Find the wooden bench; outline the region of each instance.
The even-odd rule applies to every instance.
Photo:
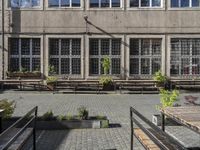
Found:
[[[134,140],[134,135],[146,150],[186,150],[186,148],[175,139],[170,136],[165,132],[155,125],[141,114],[136,110],[132,107],[130,109],[131,128],[131,150],[135,149],[134,148],[133,142]],[[144,122],[145,124],[145,125],[143,124]],[[142,124],[141,122],[142,120]]]
[[[121,94],[122,92],[122,90],[137,91],[137,92],[144,93],[148,91],[159,93],[157,92],[159,91],[157,87],[155,87],[155,81],[151,80],[117,80],[113,82],[115,82],[115,89],[119,88]]]
[[[4,149],[14,150],[18,150],[22,149],[25,144],[31,136],[32,134],[33,140],[33,149],[36,150],[36,129],[37,111],[38,107],[35,107],[31,110],[21,118],[19,119],[12,125],[7,129],[0,134],[0,150],[6,150]]]

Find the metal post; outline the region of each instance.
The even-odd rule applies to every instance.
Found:
[[[2,0],[2,79],[4,79],[4,66],[5,68],[4,63],[4,0]]]
[[[2,123],[2,115],[4,111],[4,110],[1,109],[0,112],[0,132],[1,134],[3,130]]]
[[[161,113],[161,118],[162,122],[161,123],[161,127],[162,131],[166,132],[165,131],[165,117],[164,113]]]
[[[38,107],[36,107],[35,114],[35,116],[33,128],[33,150],[36,150],[36,125],[37,115]]]
[[[133,122],[132,118],[133,116],[131,108],[130,109],[130,116],[131,130],[131,145],[130,150],[133,150]]]

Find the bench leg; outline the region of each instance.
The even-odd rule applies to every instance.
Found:
[[[161,121],[161,127],[162,131],[166,132],[165,131],[165,116],[162,112],[161,114],[161,119],[162,123]]]

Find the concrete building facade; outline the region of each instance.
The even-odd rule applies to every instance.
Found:
[[[4,51],[1,46],[0,58],[0,78],[4,79],[8,78],[7,72],[29,71],[28,72],[40,71],[44,76],[48,76],[50,67],[53,67],[55,72],[60,78],[67,77],[74,79],[97,79],[103,72],[101,60],[106,56],[110,58],[111,62],[111,67],[108,73],[117,79],[151,79],[153,74],[157,71],[160,70],[169,77],[174,78],[190,78],[199,77],[200,73],[200,0],[9,0],[5,0],[4,22],[5,30],[4,40],[5,44]]]

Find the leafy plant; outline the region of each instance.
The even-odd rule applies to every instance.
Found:
[[[57,82],[58,78],[54,76],[48,76],[46,79],[46,83],[48,84],[52,84],[56,82]]]
[[[103,86],[110,85],[114,82],[113,81],[112,77],[108,76],[101,76],[100,79],[99,83],[103,85]]]
[[[23,73],[27,72],[27,69],[22,67],[21,70],[22,74]]]
[[[167,77],[166,76],[162,74],[162,72],[160,70],[156,72],[153,77],[154,81],[157,81],[159,83],[165,83],[167,81]]]
[[[160,91],[160,100],[161,106],[158,106],[158,109],[161,109],[166,107],[170,107],[174,106],[174,103],[180,99],[178,99],[179,93],[179,91],[175,90],[171,91],[162,89]]]
[[[10,118],[12,115],[14,111],[15,107],[14,103],[15,105],[14,101],[10,101],[7,99],[4,99],[0,100],[0,109],[4,110],[2,116],[2,118]]]
[[[103,120],[107,118],[104,116],[98,115],[95,117],[99,120]]]
[[[109,73],[110,65],[111,64],[110,60],[108,56],[105,56],[102,61],[102,65],[104,72],[105,76],[106,75]]]
[[[87,109],[85,108],[87,107],[82,106],[78,108],[78,115],[81,120],[87,120],[88,118],[88,114],[89,114]]]
[[[52,110],[50,110],[48,111],[42,115],[42,119],[46,120],[50,120],[50,119],[54,118],[54,114],[53,114]]]
[[[68,115],[59,115],[57,118],[57,120],[61,121],[64,120],[72,120],[73,118],[74,117],[70,114],[66,114]]]
[[[53,65],[49,65],[48,69],[49,75],[53,75],[56,74],[55,67]]]

